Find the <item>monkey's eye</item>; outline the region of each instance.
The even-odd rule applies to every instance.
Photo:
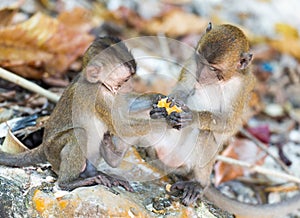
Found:
[[[218,69],[212,66],[209,66],[209,69],[212,71],[217,71]]]
[[[224,80],[224,78],[222,74],[221,73],[217,73],[217,76],[218,80]]]

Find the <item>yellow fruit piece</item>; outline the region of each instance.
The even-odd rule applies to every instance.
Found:
[[[169,116],[172,112],[176,112],[178,113],[182,112],[182,110],[179,106],[178,108],[175,104],[173,107],[170,107],[171,102],[167,102],[167,99],[169,98],[163,98],[165,99],[161,99],[158,103],[157,106],[161,108],[163,108],[161,107],[165,108]]]

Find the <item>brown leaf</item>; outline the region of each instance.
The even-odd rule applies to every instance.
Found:
[[[67,26],[68,28],[81,30],[83,32],[89,32],[93,27],[94,26],[92,22],[92,16],[91,12],[83,8],[76,7],[78,8],[75,8],[71,11],[66,11],[60,14],[57,19],[63,24]]]
[[[12,22],[13,18],[15,15],[17,11],[17,9],[15,8],[5,8],[0,10],[0,27],[4,27],[10,25]]]
[[[152,19],[153,20],[148,21],[144,27],[144,31],[150,34],[164,33],[168,36],[173,37],[184,36],[182,35],[201,33],[204,31],[208,24],[208,20],[205,19],[190,13],[184,11],[179,9],[173,9],[169,11],[168,11],[160,17]]]
[[[107,16],[102,16],[103,19],[120,24],[126,25],[130,27],[133,27],[141,32],[148,34],[155,35],[159,33],[163,33],[171,37],[177,37],[190,34],[195,34],[202,33],[205,29],[208,23],[208,20],[195,15],[184,11],[178,8],[173,8],[166,10],[161,14],[157,17],[153,18],[149,20],[143,19],[137,12],[125,7],[121,7],[111,13],[103,13]]]
[[[25,77],[34,78],[38,79],[48,74],[53,75],[63,73],[69,66],[72,62],[82,54],[93,39],[93,37],[80,29],[67,26],[58,20],[45,15],[41,13],[37,13],[28,20],[19,24],[0,29],[0,66],[8,68]]]
[[[222,153],[223,156],[230,157],[234,159],[241,160],[251,164],[262,165],[266,156],[264,152],[259,148],[255,144],[255,143],[247,139],[234,138],[230,144]],[[238,166],[225,163],[218,161],[215,166],[215,184],[218,185],[223,182],[231,180],[241,176],[249,174],[249,170],[245,168]]]

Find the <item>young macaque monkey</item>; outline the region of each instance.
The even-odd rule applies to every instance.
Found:
[[[188,180],[175,182],[171,187],[171,192],[179,190],[183,192],[182,199],[183,204],[188,205],[196,201],[201,196],[201,188],[204,188],[203,193],[210,200],[220,207],[240,217],[282,217],[286,214],[300,208],[300,194],[284,202],[272,205],[250,205],[232,200],[224,196],[210,184],[210,176],[218,153],[224,142],[237,132],[242,123],[243,113],[247,107],[249,96],[255,84],[255,80],[248,66],[252,58],[249,49],[248,40],[240,29],[231,25],[222,25],[212,28],[211,22],[197,45],[195,54],[192,59],[196,62],[195,72],[189,72],[184,68],[181,73],[180,78],[175,88],[168,98],[162,97],[150,112],[151,118],[156,119],[165,118],[169,126],[174,127],[165,133],[166,139],[161,143],[154,146],[158,158],[162,163],[165,169],[173,168],[175,172],[186,176]]]
[[[74,80],[64,92],[51,115],[46,125],[42,145],[32,150],[17,154],[9,154],[4,152],[0,152],[0,164],[10,166],[15,166],[20,167],[27,166],[48,161],[51,164],[54,171],[58,176],[58,184],[62,189],[71,190],[78,187],[97,184],[101,184],[109,187],[121,185],[127,190],[132,191],[132,188],[127,181],[111,177],[103,172],[98,171],[95,167],[102,157],[110,166],[114,167],[118,166],[127,149],[127,145],[122,145],[117,138],[111,115],[114,110],[119,110],[114,108],[114,101],[119,91],[126,82],[136,72],[136,63],[131,54],[123,42],[116,38],[110,37],[102,37],[95,40],[88,49],[83,58],[83,69],[81,74],[77,76]],[[145,99],[146,105],[149,104],[149,110],[152,106],[152,95],[148,95]],[[140,132],[144,129],[140,127]]]

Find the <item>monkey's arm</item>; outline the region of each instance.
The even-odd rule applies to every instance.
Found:
[[[127,106],[128,111],[130,114],[133,113],[139,113],[143,111],[151,109],[154,103],[155,103],[159,100],[155,100],[161,95],[157,93],[149,93],[143,94],[133,93],[129,93],[124,96],[124,97],[128,105]]]
[[[191,72],[197,72],[190,69],[193,65],[190,62],[192,61],[187,62],[191,64],[186,64],[184,68],[182,69],[176,85],[170,94],[169,97],[179,100],[185,103],[189,96],[193,93],[195,84],[197,80],[196,81],[196,76]]]
[[[117,110],[113,110],[112,113],[113,124],[116,132],[119,136],[128,137],[135,137],[142,136],[147,134],[151,131],[151,127],[152,123],[157,121],[151,120],[148,114],[148,110],[153,107],[154,102],[157,102],[157,99],[160,94],[154,93],[139,94],[137,93],[127,93],[118,95],[115,100],[114,107]]]

